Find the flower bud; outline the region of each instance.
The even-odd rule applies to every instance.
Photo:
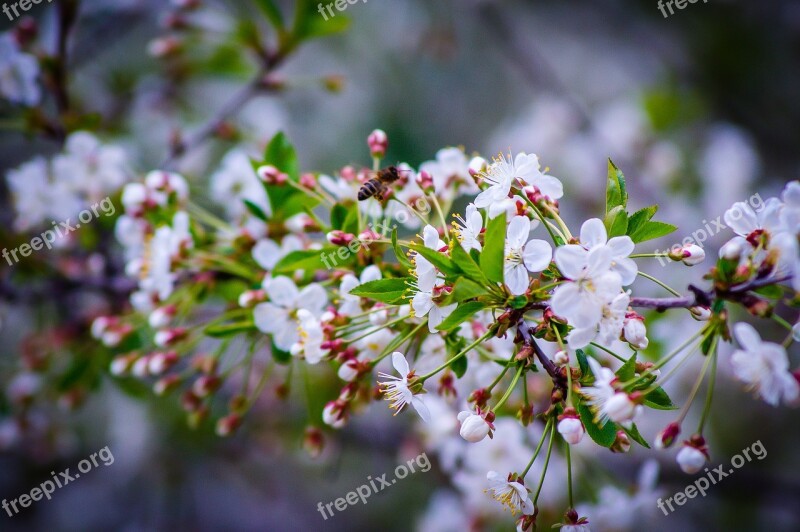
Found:
[[[339,246],[345,247],[349,245],[354,239],[355,235],[347,233],[343,231],[339,230],[334,230],[327,233],[326,237],[329,242],[334,245]]]
[[[149,376],[149,369],[148,371],[150,356],[143,356],[134,362],[131,368],[132,375],[138,378],[143,378]]]
[[[570,445],[576,445],[582,440],[585,433],[585,428],[576,414],[564,414],[558,423],[557,430]]]
[[[323,414],[322,415],[324,424],[336,429],[342,428],[346,423],[346,403],[340,400],[328,402],[323,410]]]
[[[630,439],[624,431],[621,430],[617,432],[615,441],[609,448],[612,452],[617,453],[626,453],[630,450],[631,444]]]
[[[458,414],[458,419],[461,423],[460,436],[470,443],[476,443],[483,440],[488,435],[490,435],[492,427],[483,417],[470,411],[463,411]]]
[[[154,39],[148,44],[147,49],[149,55],[156,58],[163,58],[175,54],[180,51],[182,43],[177,37],[168,36]]]
[[[132,354],[124,355],[116,357],[111,361],[110,370],[111,374],[115,376],[120,376],[124,375],[130,371],[132,366],[139,356],[136,352]]]
[[[560,351],[556,352],[553,358],[553,362],[558,366],[567,366],[569,363],[569,356],[567,352],[563,350],[558,350]]]
[[[666,449],[670,447],[680,433],[680,425],[677,423],[671,423],[666,427],[656,436],[654,444],[657,449]]]
[[[799,322],[793,326],[792,331],[792,336],[795,342],[800,342],[800,322]]]
[[[155,382],[153,389],[154,393],[159,396],[162,396],[177,388],[180,385],[181,381],[180,377],[176,375],[171,375],[164,377]]]
[[[618,392],[608,399],[602,409],[607,413],[610,420],[616,423],[620,423],[632,420],[638,412],[637,405],[633,402],[628,394],[623,392]]]
[[[641,350],[646,349],[649,343],[646,333],[647,333],[643,318],[640,316],[634,314],[633,316],[625,320],[623,328],[623,333],[625,341],[629,343],[631,347],[637,350]]]
[[[240,307],[245,308],[252,308],[257,304],[266,301],[267,296],[265,290],[249,290],[244,292],[239,296],[238,303]]]
[[[300,176],[299,180],[299,184],[306,188],[313,190],[317,188],[317,181],[314,175],[310,173],[305,173]]]
[[[346,382],[353,382],[358,377],[360,373],[359,368],[359,364],[358,360],[352,359],[347,361],[341,365],[337,373],[340,379]]]
[[[257,175],[264,183],[272,185],[283,185],[288,179],[288,175],[282,172],[272,165],[267,165],[257,168]]]
[[[388,138],[386,133],[382,130],[376,128],[368,137],[367,142],[371,153],[373,157],[382,158],[384,157],[388,148]]]
[[[670,253],[669,255],[672,259],[681,261],[688,266],[693,266],[702,262],[705,258],[705,252],[703,248],[695,244],[689,244],[691,245],[684,246],[678,250]]]
[[[676,457],[676,461],[684,472],[688,474],[695,474],[704,466],[707,460],[706,452],[693,443],[686,441]]]
[[[694,306],[689,309],[692,316],[695,320],[700,321],[708,321],[711,316],[711,312],[710,308],[701,306]]]
[[[218,436],[223,437],[227,437],[237,430],[242,425],[242,417],[238,414],[232,413],[218,420],[215,431]]]
[[[422,171],[417,174],[416,179],[416,183],[425,194],[432,194],[434,191],[434,183],[432,175],[426,171]]]
[[[741,244],[735,240],[731,240],[721,247],[720,252],[720,257],[727,260],[737,260],[740,258],[743,251],[743,248]]]
[[[208,375],[199,377],[195,380],[192,389],[193,393],[197,396],[201,398],[209,396],[221,386],[222,382],[217,376],[206,376]]]
[[[172,329],[162,330],[157,332],[154,338],[154,343],[160,347],[166,347],[174,344],[182,340],[187,336],[188,332],[185,328],[176,328]]]
[[[178,362],[178,356],[176,352],[172,351],[164,353],[155,353],[148,358],[148,371],[150,375],[160,375],[167,371]]]
[[[305,431],[303,441],[303,446],[305,450],[311,458],[317,458],[323,450],[325,445],[325,440],[322,432],[319,428],[308,426]]]
[[[160,307],[151,312],[148,318],[148,322],[151,328],[156,329],[160,329],[168,326],[170,322],[177,312],[177,309],[175,305],[168,305],[163,307]]]

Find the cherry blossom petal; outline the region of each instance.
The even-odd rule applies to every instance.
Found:
[[[392,352],[392,362],[393,366],[398,373],[404,378],[410,373],[410,368],[408,363],[404,355],[400,352]]]
[[[589,249],[606,244],[607,238],[607,232],[604,223],[599,218],[593,218],[585,221],[582,225],[580,233],[580,241],[583,246]]]
[[[588,252],[582,247],[578,245],[567,245],[556,248],[555,253],[555,261],[558,268],[565,277],[569,279],[577,279],[582,275],[583,271],[587,264],[588,258]]]
[[[525,266],[530,272],[540,272],[547,269],[552,259],[552,249],[549,243],[543,240],[535,239],[528,242],[525,246],[523,252],[523,258]]]
[[[294,308],[299,294],[297,287],[293,281],[287,277],[283,276],[272,278],[265,284],[265,289],[271,301],[277,305],[287,308]]]

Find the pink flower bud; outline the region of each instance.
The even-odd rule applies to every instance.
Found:
[[[288,175],[284,174],[273,165],[267,165],[257,168],[257,174],[258,176],[264,183],[274,185],[283,185],[288,179]]]
[[[266,301],[267,296],[265,290],[249,290],[244,292],[239,296],[238,303],[240,307],[245,308],[252,308],[257,304]]]
[[[688,266],[693,266],[702,262],[705,258],[705,252],[703,248],[694,244],[690,244],[681,248],[674,253],[670,253],[670,257],[674,260],[679,260]]]
[[[434,183],[432,175],[426,171],[422,171],[417,174],[416,179],[416,183],[424,193],[429,194],[434,193]]]
[[[326,404],[322,415],[324,424],[336,429],[342,428],[346,423],[346,404],[342,401],[338,400],[336,401],[332,401]]]
[[[557,426],[557,430],[568,443],[572,445],[576,445],[582,440],[585,433],[585,429],[582,423],[578,417],[574,415],[566,416],[560,420]]]
[[[333,230],[326,235],[328,241],[332,244],[338,246],[347,246],[355,239],[355,235],[347,233],[343,231],[339,230]]]
[[[299,181],[300,184],[305,187],[313,190],[317,188],[317,182],[316,178],[313,174],[309,173],[305,173],[300,176]]]
[[[345,362],[340,368],[337,373],[340,379],[346,382],[350,382],[354,381],[358,377],[360,373],[359,368],[359,363],[356,359]]]
[[[672,423],[666,426],[656,437],[654,444],[657,449],[666,449],[670,447],[680,433],[680,425],[677,423]]]
[[[175,305],[167,305],[169,306],[160,307],[151,312],[148,319],[148,322],[151,328],[158,329],[168,326],[170,322],[177,312],[177,309]]]
[[[218,420],[215,431],[218,436],[223,437],[227,437],[237,430],[242,425],[242,417],[238,414],[232,413]]]
[[[381,158],[385,156],[386,151],[388,148],[388,138],[384,130],[376,129],[368,137],[367,142],[371,153],[373,157]]]
[[[158,331],[154,338],[154,343],[160,347],[166,347],[174,344],[182,340],[187,336],[188,332],[185,328],[176,328],[172,329],[169,329]]]
[[[628,318],[625,320],[623,328],[623,334],[626,342],[628,342],[634,349],[641,350],[646,349],[649,343],[646,333],[647,333],[642,316],[635,315],[634,317]]]

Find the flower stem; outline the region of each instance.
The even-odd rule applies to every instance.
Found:
[[[718,343],[719,339],[715,338],[712,348],[712,353],[708,356],[713,359],[711,362],[712,366],[711,371],[704,409],[702,414],[697,433],[702,434],[711,407],[715,385],[717,366]]]
[[[571,453],[570,444],[564,440],[566,460],[567,462],[567,476],[568,494],[568,498],[569,508],[574,508],[573,494],[572,477]]]
[[[520,479],[524,479],[527,474],[538,456],[545,440],[547,435],[548,430],[553,422],[553,418],[548,418],[548,419],[541,437],[532,457],[525,469],[520,476]]]
[[[677,297],[681,297],[681,294],[667,285],[661,281],[650,275],[640,271],[637,274],[657,284]]]
[[[510,396],[516,386],[517,383],[524,370],[524,365],[521,363],[509,387],[506,391],[504,395],[500,400],[494,407],[493,410],[496,411],[500,409],[505,403]]]
[[[476,346],[478,345],[490,337],[492,333],[486,333],[453,357],[432,371],[419,378],[423,382],[446,368],[455,361],[465,355]]]
[[[552,451],[553,445],[555,439],[554,435],[555,431],[555,424],[552,424],[550,431],[550,440],[548,446],[548,450],[542,474],[533,502],[535,507],[542,489],[543,485],[547,472]]]

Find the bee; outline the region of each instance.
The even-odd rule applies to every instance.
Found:
[[[388,191],[388,185],[397,181],[402,177],[399,170],[394,166],[391,166],[377,171],[375,177],[365,182],[359,190],[357,196],[359,201],[364,201],[374,196],[378,201],[382,201],[385,195]]]

